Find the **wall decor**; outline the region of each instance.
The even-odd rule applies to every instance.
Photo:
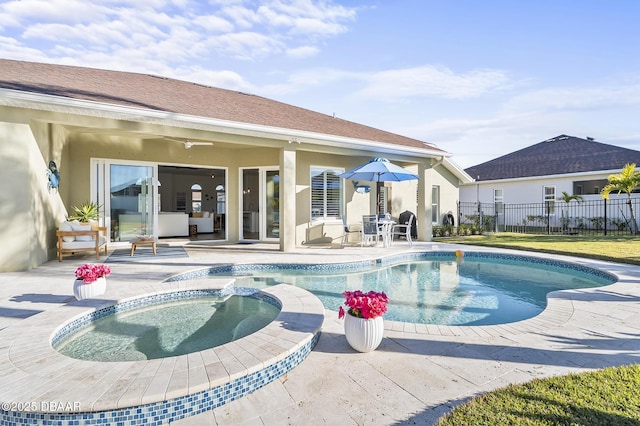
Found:
[[[49,161],[49,165],[47,170],[48,180],[48,190],[54,189],[58,190],[59,184],[59,177],[60,179],[59,171],[55,162],[53,161]]]

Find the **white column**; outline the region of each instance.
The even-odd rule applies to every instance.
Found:
[[[432,241],[432,202],[431,198],[432,194],[432,184],[433,186],[432,174],[433,170],[430,165],[420,163],[418,166],[418,175],[420,178],[418,182],[418,201],[417,222],[418,239],[421,241]]]
[[[296,151],[287,147],[280,150],[280,189],[280,251],[289,252],[295,250],[296,222]]]

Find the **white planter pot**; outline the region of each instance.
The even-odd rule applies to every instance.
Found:
[[[81,300],[101,295],[105,293],[106,289],[106,277],[99,277],[95,282],[88,284],[84,283],[83,279],[77,279],[75,280],[73,289],[74,295],[77,300]]]
[[[351,347],[357,351],[362,352],[369,352],[375,350],[382,341],[384,329],[384,324],[382,316],[377,317],[373,319],[368,319],[358,318],[346,313],[344,322],[345,336]]]

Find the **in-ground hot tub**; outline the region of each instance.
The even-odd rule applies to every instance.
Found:
[[[61,425],[96,424],[161,425],[210,410],[257,390],[291,370],[305,359],[318,341],[324,317],[324,308],[319,300],[307,291],[286,285],[260,290],[239,290],[277,301],[282,307],[275,320],[254,333],[222,345],[177,356],[139,361],[107,362],[80,360],[62,355],[52,347],[53,340],[75,329],[95,312],[128,303],[141,303],[147,297],[173,297],[173,293],[219,289],[222,283],[195,281],[187,283],[158,283],[142,297],[134,289],[122,290],[116,302],[94,299],[71,303],[28,318],[16,326],[0,331],[0,341],[12,341],[12,345],[0,346],[0,356],[8,360],[3,371],[3,385],[0,389],[0,424],[20,424],[37,425],[48,423]]]
[[[263,293],[248,289],[230,288],[233,290],[189,290],[149,296],[99,309],[62,327],[52,340],[52,346],[62,354],[77,359],[108,362],[121,361],[134,361],[164,358],[192,353],[219,346],[252,334],[266,326],[277,317],[281,308],[279,301]]]

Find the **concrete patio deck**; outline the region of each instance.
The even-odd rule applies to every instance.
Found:
[[[431,424],[444,413],[472,396],[513,383],[521,383],[535,378],[640,362],[640,267],[541,254],[537,256],[572,261],[616,274],[620,281],[607,287],[562,292],[551,299],[547,310],[534,320],[494,327],[490,330],[474,327],[419,327],[402,323],[387,327],[382,344],[375,352],[364,354],[353,352],[343,336],[343,323],[334,312],[327,311],[319,342],[308,358],[286,375],[251,394],[211,411],[176,422],[175,425],[258,425],[335,424],[352,425]],[[389,248],[348,247],[340,248],[300,248],[292,253],[277,252],[274,245],[184,246],[188,256],[171,258],[146,256],[110,264],[112,268],[107,295],[115,289],[132,292],[182,272],[219,263],[324,263],[371,259],[408,250],[455,250],[461,246],[417,242],[411,249],[401,242]],[[88,255],[68,258],[61,262],[51,261],[32,271],[0,274],[0,330],[20,324],[26,318],[72,301],[73,271],[82,263],[95,262],[95,257]],[[488,249],[464,247],[468,251],[492,251]],[[5,348],[13,342],[0,341]]]

